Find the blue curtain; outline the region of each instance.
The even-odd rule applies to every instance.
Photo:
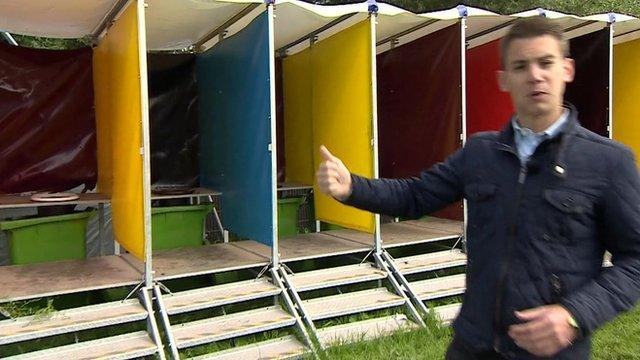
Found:
[[[221,207],[224,226],[238,236],[258,241],[269,246],[273,245],[272,231],[274,220],[272,214],[272,162],[269,147],[271,140],[269,65],[269,47],[268,16],[265,11],[240,32],[228,38],[196,58],[196,66],[198,87],[201,161],[200,168],[202,185],[222,192]]]

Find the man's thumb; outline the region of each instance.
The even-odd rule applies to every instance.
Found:
[[[515,315],[521,320],[526,321],[530,321],[545,313],[547,308],[543,307],[535,307],[537,308],[533,308],[525,310],[519,311],[515,311]]]
[[[327,148],[323,145],[321,145],[320,148],[320,153],[323,159],[327,161],[335,161],[336,159]]]

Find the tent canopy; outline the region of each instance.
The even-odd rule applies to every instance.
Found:
[[[92,35],[100,26],[111,11],[116,7],[118,0],[97,0],[85,1],[63,0],[50,1],[32,0],[5,0],[0,3],[0,31],[33,36],[56,38],[80,38]]]

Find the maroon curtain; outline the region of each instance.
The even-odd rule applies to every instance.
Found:
[[[460,136],[461,130],[461,93],[460,24],[458,23],[401,46],[392,49],[377,56],[378,119],[380,176],[390,178],[416,176],[422,170],[442,161],[461,146]],[[462,209],[459,203],[435,215],[458,219],[462,219]]]
[[[579,113],[579,120],[583,127],[608,138],[608,99],[609,67],[609,29],[605,29],[578,37],[570,40],[571,54],[576,64],[576,71],[575,80],[566,87],[565,99],[575,105]]]
[[[66,51],[58,51],[23,48],[0,43],[0,193],[13,193],[31,191],[64,191],[82,184],[91,189],[95,187],[97,175],[96,142],[92,71],[92,52],[90,48]]]

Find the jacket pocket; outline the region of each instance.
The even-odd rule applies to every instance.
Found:
[[[496,203],[497,185],[489,183],[472,183],[464,187],[464,193],[467,200],[468,217],[467,232],[467,245],[469,253],[473,252],[476,243],[481,241],[480,237],[492,237],[495,230],[495,224],[493,224],[496,212]]]
[[[595,232],[593,220],[594,206],[593,199],[583,194],[571,191],[559,189],[547,189],[543,192],[545,201],[550,207],[549,211],[543,214],[545,226],[543,236],[544,240],[552,242],[554,241],[566,244],[573,244],[577,239],[590,236]]]
[[[464,189],[465,195],[469,201],[480,202],[490,199],[495,196],[498,187],[494,184],[486,183],[474,183],[472,184],[466,185]]]

